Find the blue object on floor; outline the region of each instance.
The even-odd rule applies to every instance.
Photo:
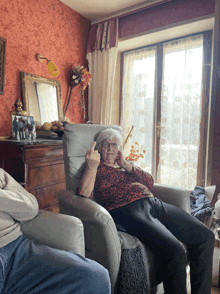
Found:
[[[212,212],[210,201],[206,198],[205,193],[205,189],[202,187],[196,186],[194,190],[190,192],[190,199],[191,215],[195,217],[201,221],[204,222],[206,217],[209,216],[211,216]]]

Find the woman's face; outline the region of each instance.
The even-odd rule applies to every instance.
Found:
[[[102,144],[101,151],[102,157],[102,161],[107,165],[113,166],[115,163],[116,159],[118,155],[118,151],[120,146],[116,138],[112,138],[114,139],[104,141]]]

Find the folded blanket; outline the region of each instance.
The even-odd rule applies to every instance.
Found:
[[[210,201],[206,198],[205,193],[205,189],[202,187],[196,186],[194,190],[190,193],[190,199],[191,215],[192,215],[204,223],[208,222],[207,221],[207,218],[211,217],[212,213],[212,209],[210,203]]]
[[[135,237],[125,233],[118,232],[122,250],[118,285],[117,294],[150,294],[149,265],[147,254],[144,247],[142,243]]]

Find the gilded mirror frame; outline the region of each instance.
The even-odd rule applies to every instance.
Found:
[[[27,111],[27,115],[29,116],[33,115],[30,113],[29,100],[27,87],[29,82],[34,83],[32,82],[42,83],[54,86],[56,87],[57,99],[58,111],[59,121],[63,121],[63,107],[61,97],[61,85],[60,81],[55,80],[28,73],[24,72],[21,72],[21,80],[22,94],[23,110]]]

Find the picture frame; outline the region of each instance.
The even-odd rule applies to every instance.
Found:
[[[0,95],[4,95],[5,76],[5,68],[6,52],[6,39],[2,37],[0,37]]]
[[[33,116],[26,116],[12,114],[12,139],[20,141],[21,140],[35,140],[36,138],[36,130]]]

